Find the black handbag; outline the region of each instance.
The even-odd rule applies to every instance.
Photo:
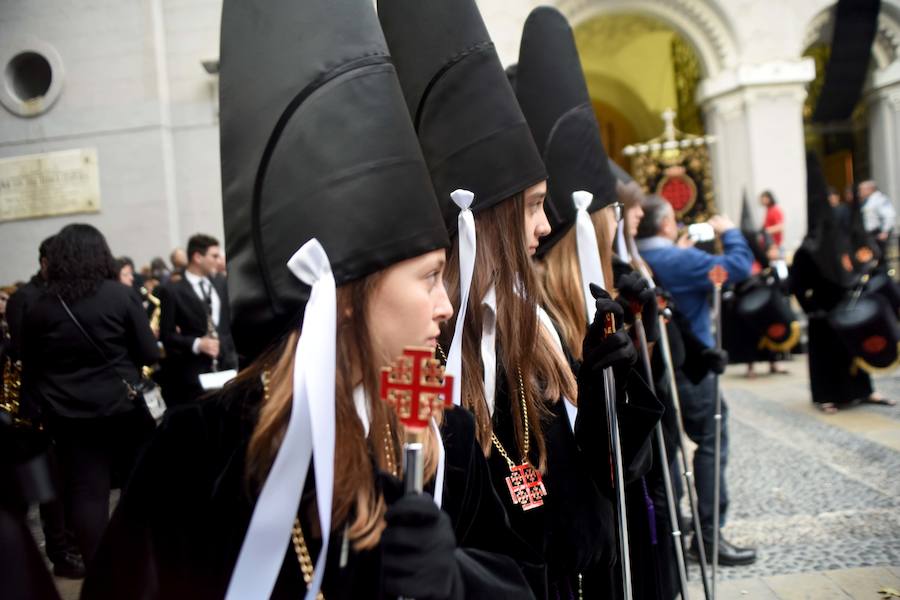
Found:
[[[147,377],[142,376],[136,384],[128,381],[117,372],[114,366],[107,358],[104,352],[88,333],[74,315],[66,303],[61,297],[57,296],[67,314],[105,362],[107,367],[116,373],[125,386],[128,399],[134,402],[136,406],[144,407],[152,418],[159,424],[167,408],[159,387],[155,382]]]

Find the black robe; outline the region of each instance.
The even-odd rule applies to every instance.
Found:
[[[651,430],[648,434],[646,454],[648,468],[638,477],[628,480],[626,495],[632,577],[632,594],[635,599],[671,600],[679,593],[679,585],[662,469],[661,451],[657,443],[655,432]],[[676,457],[678,426],[662,355],[661,343],[656,343],[651,354],[651,367],[663,434],[670,471]],[[693,369],[702,370],[696,358],[703,346],[691,332],[689,324],[683,319],[668,322],[667,330],[674,355],[672,363],[682,368],[688,362]],[[633,370],[626,389],[630,400],[652,394],[636,371],[643,368],[641,358]],[[632,266],[616,257],[613,261],[614,276],[617,281],[621,276],[634,270]],[[617,565],[616,579],[617,593],[621,596],[621,567]],[[686,336],[681,330],[686,326]]]
[[[582,577],[585,598],[610,598],[619,596],[617,525],[604,394],[596,390],[579,389],[579,410],[573,433],[562,398],[550,407],[551,417],[544,425],[544,437],[547,450],[547,471],[544,477],[547,494],[543,506],[526,511],[513,504],[506,483],[510,471],[507,463],[493,446],[489,461],[494,485],[505,506],[514,530],[545,558],[546,572],[537,577],[531,571],[525,571],[538,598],[575,598]],[[629,403],[617,402],[626,482],[638,481],[651,465],[649,439],[662,411],[661,406],[640,377],[632,370],[627,381],[617,381],[618,397],[623,399],[625,388],[629,391]],[[498,369],[493,420],[493,431],[516,463],[522,458],[512,455],[516,448],[510,406],[511,398],[518,402],[518,389],[511,395],[504,371]],[[532,443],[530,461],[536,466],[538,459],[536,445]],[[564,346],[563,351],[576,373],[578,365]]]
[[[808,363],[812,399],[814,403],[848,404],[856,400],[868,397],[874,391],[868,373],[860,369],[853,373],[851,369],[853,359],[840,338],[828,321],[828,315],[846,296],[849,290],[824,275],[806,247],[802,245],[795,254],[791,270],[791,288],[808,318]]]
[[[245,464],[247,445],[254,426],[262,391],[259,383],[231,385],[203,402],[172,411],[161,425],[122,496],[83,586],[82,600],[115,599],[214,599],[224,597],[252,512],[254,501],[246,489]],[[450,515],[457,540],[456,561],[460,574],[454,586],[453,598],[528,598],[531,594],[518,563],[532,560],[524,544],[511,531],[503,509],[490,484],[487,467],[475,438],[474,418],[462,409],[452,409],[445,412],[442,428],[446,457],[443,509]],[[328,600],[382,598],[380,546],[358,553],[351,548],[344,566],[340,566],[343,532],[340,528],[331,537],[322,591]],[[271,598],[302,598],[306,588],[291,544],[286,544],[284,560]],[[310,474],[298,512],[305,532],[313,532],[308,517],[315,496],[313,478]],[[387,501],[400,482],[379,472],[374,485],[383,487]],[[307,541],[314,563],[321,547],[321,537],[307,533]]]

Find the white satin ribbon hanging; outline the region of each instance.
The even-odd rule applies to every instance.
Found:
[[[621,260],[627,263],[631,262],[630,252],[625,237],[624,230],[625,224],[625,220],[624,218],[618,222],[616,236],[616,253]]]
[[[437,442],[438,452],[438,460],[435,478],[434,492],[433,499],[438,508],[442,506],[445,465],[445,451],[441,434],[436,421],[433,417],[431,420],[431,426]]]
[[[468,190],[458,189],[450,193],[451,199],[461,208],[458,219],[460,306],[456,319],[452,341],[447,356],[446,373],[454,377],[453,395],[452,399],[455,406],[461,406],[462,375],[461,360],[463,329],[474,270],[477,247],[474,218],[470,208],[474,198],[474,194]]]
[[[241,600],[270,597],[282,565],[311,461],[314,461],[316,497],[322,542],[313,577],[305,596],[306,600],[313,600],[321,588],[330,538],[334,475],[335,431],[335,383],[336,285],[326,253],[317,239],[310,239],[286,263],[294,275],[312,287],[309,300],[305,309],[302,330],[296,346],[294,362],[292,407],[285,435],[256,503],[229,585],[226,600]]]
[[[545,310],[539,305],[536,306],[538,320],[547,332],[549,336],[554,343],[564,364],[568,362],[565,356],[560,336],[554,325],[552,320]],[[570,426],[573,432],[574,432],[578,409],[567,397],[563,396],[564,405]]]
[[[596,301],[590,291],[589,284],[593,283],[607,290],[607,283],[604,278],[595,228],[587,209],[594,197],[587,191],[576,191],[571,195],[577,212],[576,219],[576,243],[588,324],[593,321],[596,310]]]
[[[497,311],[495,286],[492,284],[482,301],[483,319],[480,349],[484,372],[483,382],[485,399],[490,415],[493,416],[496,388],[496,315]]]

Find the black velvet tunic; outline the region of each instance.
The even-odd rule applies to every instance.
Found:
[[[825,277],[806,247],[802,246],[796,253],[791,269],[791,288],[808,318],[808,364],[812,399],[814,403],[846,404],[869,396],[873,390],[869,375],[863,369],[851,374],[852,358],[842,341],[828,321],[828,315],[846,295],[848,290]]]
[[[577,598],[579,574],[585,576],[585,598],[606,598],[616,596],[617,529],[605,403],[605,396],[596,390],[580,390],[579,411],[574,434],[561,399],[551,407],[551,417],[544,425],[544,437],[547,450],[547,470],[543,478],[547,493],[543,506],[526,511],[513,503],[506,482],[510,472],[507,462],[494,447],[488,460],[494,485],[506,508],[513,528],[545,561],[543,572],[525,570],[537,598]],[[623,393],[628,386],[631,402],[618,404],[626,481],[637,481],[650,467],[649,437],[662,411],[659,403],[640,378],[635,374],[625,382],[617,382]],[[518,390],[509,391],[506,374],[498,370],[493,419],[494,432],[515,463],[522,461],[516,449],[510,403],[518,400]],[[536,445],[532,443],[530,459],[533,465],[539,464]]]
[[[83,586],[82,599],[215,599],[224,597],[252,512],[254,499],[248,494],[244,476],[246,452],[262,392],[258,384],[229,387],[205,401],[169,414],[136,468],[130,484],[124,492]],[[462,409],[446,411],[442,428],[446,457],[443,509],[450,515],[458,545],[455,556],[460,575],[455,584],[452,598],[530,598],[531,594],[519,563],[535,562],[522,542],[511,531],[503,509],[491,486],[487,466],[475,438],[474,418]],[[341,564],[343,530],[332,532],[322,592],[327,600],[382,598],[380,546],[359,553],[350,548],[345,564]],[[306,587],[295,555],[289,543],[272,598],[302,598]],[[314,478],[309,475],[299,513],[314,562],[322,544],[305,516],[309,514],[314,495]],[[387,501],[400,482],[379,472],[375,484],[383,487]]]

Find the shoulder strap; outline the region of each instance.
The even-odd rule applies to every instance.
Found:
[[[106,356],[101,348],[88,333],[73,313],[65,301],[57,293],[57,298],[72,321],[77,327],[83,335],[89,342],[104,361],[106,367],[113,371],[125,384],[131,392],[132,385],[123,377],[119,374],[115,366]]]

